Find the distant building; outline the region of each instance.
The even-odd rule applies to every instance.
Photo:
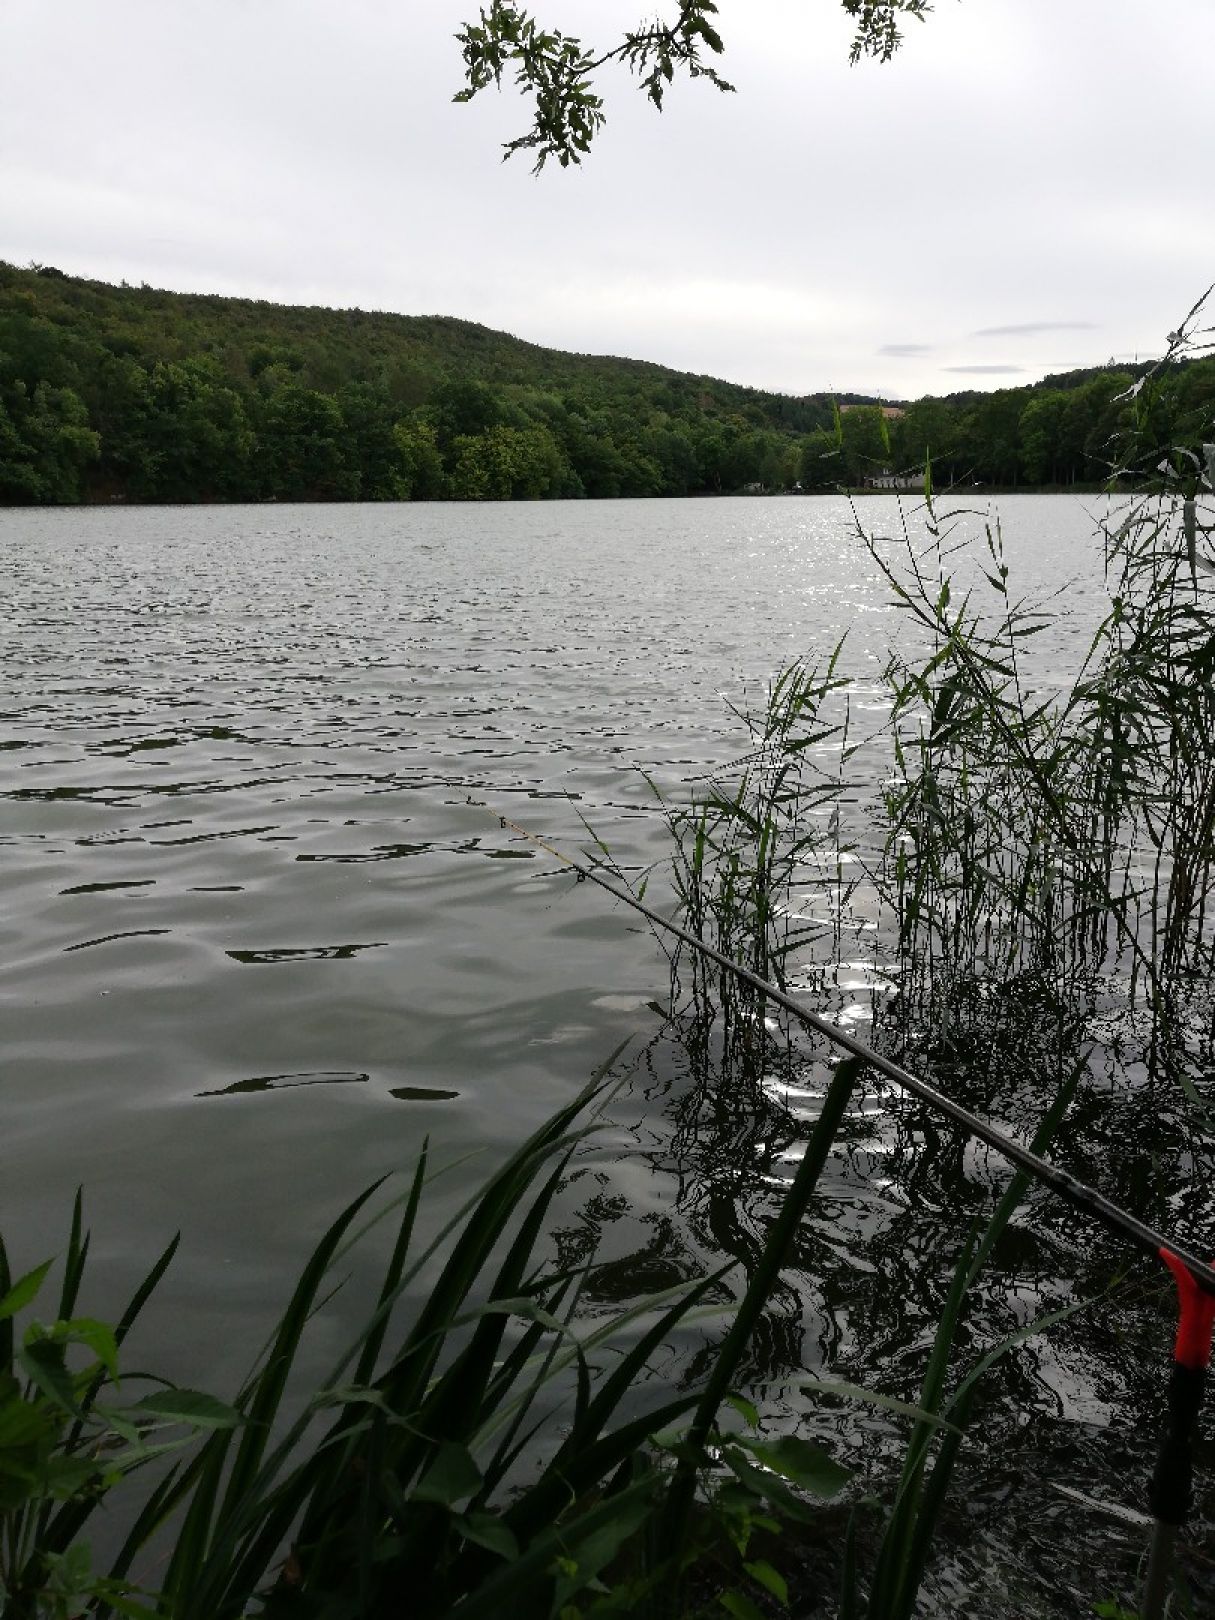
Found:
[[[900,407],[885,405],[878,405],[882,415],[888,421],[901,419],[905,414],[905,410]],[[875,408],[873,404],[865,405],[852,403],[850,404],[843,404],[838,407],[841,414],[858,409],[871,409]]]

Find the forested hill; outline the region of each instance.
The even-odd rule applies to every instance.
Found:
[[[457,319],[298,307],[98,283],[0,264],[0,501],[314,499],[667,495],[781,483],[796,475],[798,447],[807,432],[834,420],[830,397],[796,400],[642,362],[562,353]]]
[[[1125,372],[1078,373],[1047,385],[915,402],[893,416],[857,395],[795,397],[763,392],[638,361],[564,353],[451,318],[305,308],[75,280],[47,266],[22,270],[0,262],[0,504],[144,501],[593,497],[679,495],[744,489],[831,488],[922,465],[929,449],[939,479],[1008,484],[1098,482],[1107,474],[1109,438],[1125,418]],[[1177,423],[1191,437],[1209,436],[1215,362],[1201,362],[1181,376]]]

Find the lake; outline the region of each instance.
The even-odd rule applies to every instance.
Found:
[[[589,826],[630,871],[664,859],[667,835],[649,780],[675,799],[746,740],[728,709],[799,653],[824,657],[843,634],[856,714],[884,709],[879,676],[900,622],[855,525],[896,536],[902,520],[894,497],[655,502],[0,511],[6,602],[0,730],[0,837],[4,867],[0,1000],[6,1068],[0,1100],[0,1221],[18,1267],[61,1248],[74,1187],[85,1186],[101,1312],[178,1228],[184,1235],[145,1341],[167,1372],[226,1394],[236,1385],[303,1255],[338,1208],[375,1177],[410,1168],[425,1137],[438,1163],[477,1154],[433,1191],[431,1220],[452,1212],[487,1168],[631,1037],[632,1078],[597,1161],[599,1217],[569,1192],[563,1214],[602,1243],[604,1297],[630,1298],[713,1259],[718,1171],[746,1224],[797,1151],[786,1141],[740,1167],[718,1140],[680,1140],[681,1063],[661,1040],[666,963],[638,922],[498,825],[502,813],[574,850],[587,847]],[[861,1336],[872,1376],[922,1350],[934,1303],[911,1286],[902,1305],[865,1290],[873,1232],[924,1211],[932,1237],[906,1251],[904,1284],[933,1270],[948,1186],[883,1168],[894,1149],[871,1120],[829,1188],[829,1248],[846,1283],[807,1291],[792,1337],[775,1335],[756,1381],[776,1411],[822,1426],[782,1361],[824,1366]],[[1051,1430],[1035,1444],[1078,1459],[1067,1480],[1108,1469],[1107,1432],[1142,1459],[1136,1374],[1083,1338],[1023,1355],[1015,1394]],[[1005,556],[1024,589],[1068,602],[1073,618],[1033,647],[1043,682],[1073,674],[1101,599],[1090,498],[1002,497]],[[1041,1484],[1024,1499],[1040,1530],[1034,1602],[1048,1613],[1052,1562],[1075,1566],[1076,1510]],[[985,1530],[962,1560],[970,1586],[1013,1555]],[[1097,1516],[1084,1526],[1115,1567],[1138,1542]],[[999,1164],[970,1154],[963,1172],[977,1184],[999,1183]],[[336,1305],[317,1329],[323,1346],[341,1338]],[[1086,1241],[1059,1222],[1061,1253]]]

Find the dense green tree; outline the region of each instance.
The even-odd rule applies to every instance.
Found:
[[[700,460],[692,433],[683,424],[672,421],[663,412],[650,426],[649,435],[654,457],[659,467],[662,481],[661,494],[671,496],[685,496],[699,487]]]
[[[525,429],[497,425],[480,434],[457,438],[452,444],[452,463],[448,476],[448,493],[459,500],[486,500],[536,499],[561,495],[568,481],[568,463],[548,429],[536,426]]]
[[[446,478],[434,428],[430,423],[421,421],[404,421],[396,424],[393,433],[399,459],[397,471],[402,483],[403,498],[425,500],[440,499],[446,492]]]
[[[18,504],[34,503],[71,504],[81,499],[85,470],[98,457],[98,436],[88,425],[86,407],[72,389],[40,382],[31,390],[18,380],[0,391],[0,500]]]
[[[38,463],[35,447],[24,437],[11,417],[3,398],[0,398],[0,502],[7,504],[37,504],[46,499],[43,472]]]
[[[905,408],[903,416],[890,424],[892,459],[896,468],[903,473],[916,474],[931,462],[935,476],[943,473],[947,479],[952,469],[957,446],[958,424],[956,413],[943,400],[927,397],[911,403]]]
[[[661,488],[661,472],[657,465],[635,450],[618,444],[604,412],[571,413],[565,436],[567,454],[587,496],[594,498],[609,498],[656,495]]]
[[[503,421],[504,413],[501,399],[488,383],[477,379],[463,378],[441,383],[432,393],[428,414],[435,428],[440,446],[445,448],[458,439],[480,435]]]
[[[1057,390],[1048,390],[1031,397],[1021,411],[1018,427],[1022,467],[1025,478],[1034,484],[1061,482],[1060,445],[1060,429],[1067,404],[1067,394]]]
[[[256,424],[258,473],[263,493],[288,501],[357,499],[359,492],[359,470],[346,462],[343,417],[335,399],[295,384],[277,390],[265,403]]]
[[[693,423],[691,428],[696,456],[696,480],[693,489],[720,493],[723,487],[723,464],[725,459],[727,442],[725,430],[718,422],[703,422]]]
[[[341,415],[346,468],[357,472],[359,497],[368,500],[399,500],[409,498],[411,485],[402,461],[401,447],[396,435],[397,411],[384,391],[368,383],[345,383],[335,397]]]
[[[845,482],[845,472],[839,437],[832,429],[820,428],[807,435],[801,446],[800,463],[800,482],[805,490],[824,490],[838,487]]]
[[[891,446],[888,427],[880,406],[854,406],[840,413],[840,452],[845,482],[851,486],[860,486],[870,477],[888,470],[891,454]]]
[[[1134,380],[1128,372],[1113,371],[1096,376],[1080,390],[1086,404],[1088,426],[1084,441],[1084,477],[1091,481],[1103,480],[1114,470],[1117,457],[1116,447],[1130,418],[1130,409],[1123,397]],[[1178,437],[1175,430],[1172,442]]]
[[[95,500],[433,499],[493,490],[500,498],[659,496],[765,488],[854,486],[879,468],[916,469],[930,452],[937,481],[1100,483],[1108,477],[1111,438],[1135,414],[1144,469],[1176,442],[1197,447],[1215,439],[1215,358],[1166,367],[1133,402],[1127,396],[1136,372],[1094,370],[1048,379],[1043,385],[915,401],[889,429],[870,401],[843,395],[838,420],[830,396],[783,397],[637,362],[547,351],[463,321],[285,307],[48,277],[0,264],[0,500],[16,502]]]
[[[251,466],[255,440],[240,396],[227,384],[219,367],[207,357],[183,362],[156,362],[139,391],[139,411],[134,441],[129,447],[133,469],[131,490],[141,499],[174,502],[241,498],[252,493]]]
[[[968,464],[971,475],[979,482],[1015,486],[1020,482],[1021,464],[1019,429],[1023,398],[1019,391],[1002,389],[980,397],[963,421],[959,438],[963,458]]]

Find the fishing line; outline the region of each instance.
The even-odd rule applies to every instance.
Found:
[[[655,910],[605,875],[601,868],[574,859],[544,839],[501,814],[498,823],[544,851],[576,875],[579,882],[590,881],[663,932],[678,939],[792,1015],[802,1023],[951,1120],[1066,1201],[1153,1258],[1174,1255],[1204,1293],[1215,1297],[1215,1269],[1186,1247],[1168,1238],[1066,1171],[1045,1160],[954,1101],[944,1093],[818,1013],[806,1008],[780,989]]]

